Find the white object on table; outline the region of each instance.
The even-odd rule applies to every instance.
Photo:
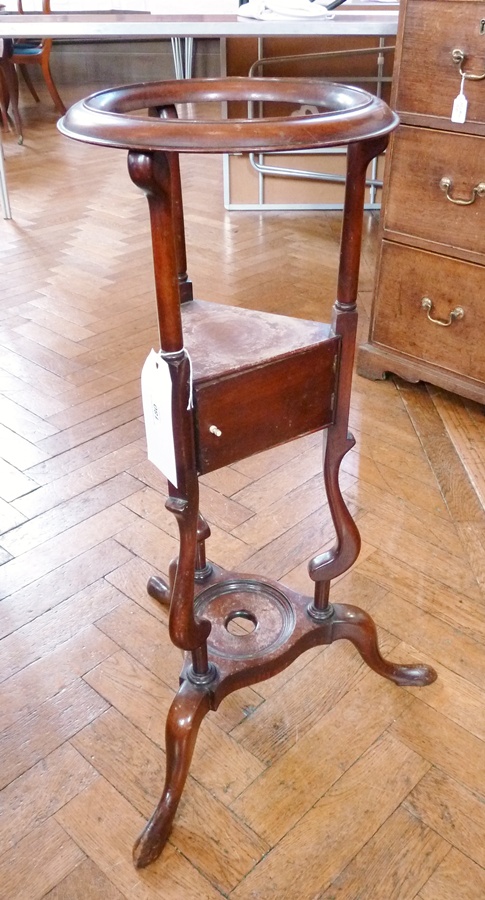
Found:
[[[253,18],[261,20],[283,19],[287,18],[296,19],[304,17],[314,18],[318,17],[329,18],[333,18],[333,14],[326,10],[326,4],[317,0],[248,0],[248,2],[242,5],[238,10],[238,16]],[[328,4],[332,1],[328,0]]]

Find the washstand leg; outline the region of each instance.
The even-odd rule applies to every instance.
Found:
[[[197,547],[196,556],[195,581],[199,583],[205,581],[213,571],[213,567],[211,563],[207,561],[205,549],[205,542],[211,536],[210,526],[199,511],[197,529]]]
[[[169,835],[187,777],[200,724],[210,707],[210,696],[208,691],[185,680],[182,684],[170,707],[166,724],[166,777],[164,789],[159,804],[133,847],[133,859],[136,868],[143,868],[156,859],[161,853]]]
[[[211,564],[207,561],[205,551],[205,541],[211,536],[210,528],[203,516],[199,513],[198,519],[197,536],[197,552],[196,557],[195,580],[202,583],[212,572],[213,568]],[[171,589],[169,585],[161,576],[154,575],[149,578],[147,585],[147,590],[148,594],[162,604],[168,606],[170,605],[171,595]]]
[[[171,593],[168,583],[160,576],[154,575],[149,578],[147,585],[147,591],[149,595],[163,605],[170,606],[170,601]]]
[[[349,605],[335,604],[333,608],[333,616],[331,636],[331,642],[340,639],[347,639],[354,645],[367,665],[378,674],[401,686],[425,686],[435,681],[437,677],[436,671],[430,666],[421,663],[411,664],[397,664],[383,658],[378,647],[377,629],[373,620],[369,614],[360,608]]]

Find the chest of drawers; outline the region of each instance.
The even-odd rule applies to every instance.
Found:
[[[395,77],[391,102],[400,115],[401,124],[392,139],[387,161],[382,212],[382,232],[368,342],[358,349],[357,372],[371,378],[383,378],[389,371],[411,381],[424,380],[480,402],[485,402],[485,171],[485,2],[481,0],[401,0]],[[467,101],[466,116],[452,116],[455,99],[462,91]]]

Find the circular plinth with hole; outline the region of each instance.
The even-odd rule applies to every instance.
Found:
[[[208,648],[212,654],[227,659],[241,660],[258,658],[274,651],[284,644],[293,632],[295,623],[295,613],[286,595],[272,586],[255,580],[232,579],[213,585],[200,593],[195,604],[195,611],[198,617],[208,618],[213,626],[208,641]]]

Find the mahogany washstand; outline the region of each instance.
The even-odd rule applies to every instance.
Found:
[[[347,430],[357,318],[356,306],[366,173],[369,162],[383,150],[398,119],[383,102],[363,90],[313,79],[228,78],[139,84],[100,92],[74,105],[58,125],[65,135],[86,142],[128,149],[129,176],[146,194],[150,211],[161,356],[168,363],[172,385],[172,413],[177,485],[169,483],[167,506],[178,522],[180,540],[179,557],[170,563],[168,584],[156,574],[148,582],[150,596],[169,605],[169,629],[172,642],[186,653],[179,688],[170,709],[166,726],[166,780],[161,800],[134,847],[135,866],[144,867],[158,856],[167,840],[186,779],[200,723],[230,692],[278,674],[306,649],[345,638],[353,643],[367,664],[377,673],[400,685],[426,685],[437,677],[427,665],[398,665],[383,659],[378,648],[375,624],[367,613],[355,606],[329,603],[330,582],[350,568],[360,552],[360,535],[339,491],[338,475],[341,460],[355,442]],[[187,272],[178,153],[278,152],[339,146],[347,146],[347,170],[336,302],[329,325],[194,300]],[[198,476],[283,442],[323,428],[323,476],[336,536],[334,547],[309,561],[309,577],[314,584],[313,596],[301,595],[268,578],[226,571],[206,559],[205,542],[211,531],[199,511]],[[176,104],[247,102],[249,115],[244,118],[178,118]],[[230,626],[234,619],[243,619],[252,631],[236,634]]]

